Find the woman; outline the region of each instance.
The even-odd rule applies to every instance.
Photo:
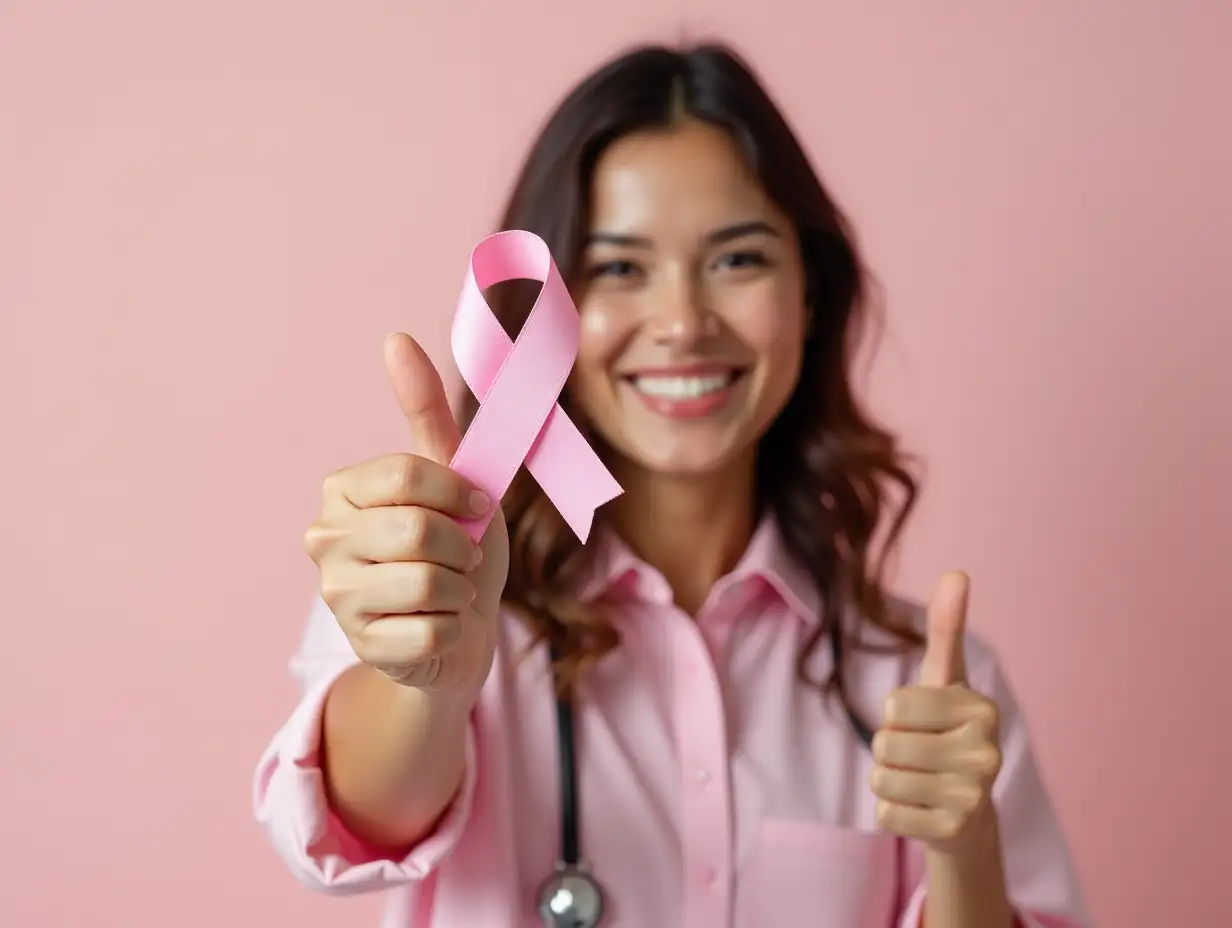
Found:
[[[320,569],[322,595],[295,663],[305,696],[259,764],[256,811],[290,868],[311,887],[342,894],[394,888],[384,925],[425,927],[570,924],[591,884],[552,885],[557,861],[581,857],[601,889],[605,926],[930,926],[996,928],[1089,924],[1069,856],[1031,753],[1026,726],[992,652],[964,631],[967,578],[949,574],[926,611],[890,599],[879,581],[876,532],[893,544],[916,492],[893,437],[872,423],[854,399],[849,372],[866,314],[862,268],[849,230],[784,120],[750,71],[731,52],[712,46],[680,52],[653,47],[627,54],[588,77],[560,104],[528,156],[501,224],[545,238],[579,307],[582,345],[561,405],[596,447],[625,492],[601,510],[589,543],[581,545],[528,474],[520,472],[477,548],[458,522],[495,505],[447,467],[460,438],[435,369],[408,336],[387,339],[386,365],[420,455],[392,454],[331,475],[306,545]],[[511,334],[526,316],[535,293],[505,284],[488,299]],[[577,808],[563,794],[572,737],[576,739]]]

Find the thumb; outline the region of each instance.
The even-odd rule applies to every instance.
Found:
[[[460,432],[450,409],[441,377],[430,359],[419,344],[403,332],[387,336],[383,346],[387,371],[400,407],[409,424],[417,453],[439,463],[449,464],[461,441]]]
[[[920,685],[938,687],[967,683],[964,653],[964,639],[970,584],[967,574],[958,571],[945,574],[938,583],[927,612],[927,641],[920,674]]]

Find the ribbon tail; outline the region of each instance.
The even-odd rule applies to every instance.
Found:
[[[584,545],[588,539],[596,509],[622,494],[623,490],[560,406],[556,405],[549,414],[540,433],[525,462],[527,469],[547,495],[566,523]]]

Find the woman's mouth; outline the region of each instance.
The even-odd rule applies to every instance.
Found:
[[[734,388],[745,373],[744,369],[728,367],[722,368],[711,367],[704,370],[673,371],[661,370],[639,372],[623,378],[641,402],[652,411],[672,419],[695,419],[714,415],[726,407],[734,394]]]

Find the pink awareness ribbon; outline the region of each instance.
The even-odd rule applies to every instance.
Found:
[[[527,231],[507,231],[488,236],[473,249],[452,327],[452,350],[462,378],[481,404],[449,466],[487,493],[492,500],[500,501],[523,462],[580,541],[586,543],[597,508],[624,492],[557,401],[576,359],[580,334],[579,316],[544,240]],[[511,279],[531,279],[543,282],[541,291],[515,342],[510,339],[481,294],[484,288]],[[461,523],[478,542],[490,521],[491,515]]]

